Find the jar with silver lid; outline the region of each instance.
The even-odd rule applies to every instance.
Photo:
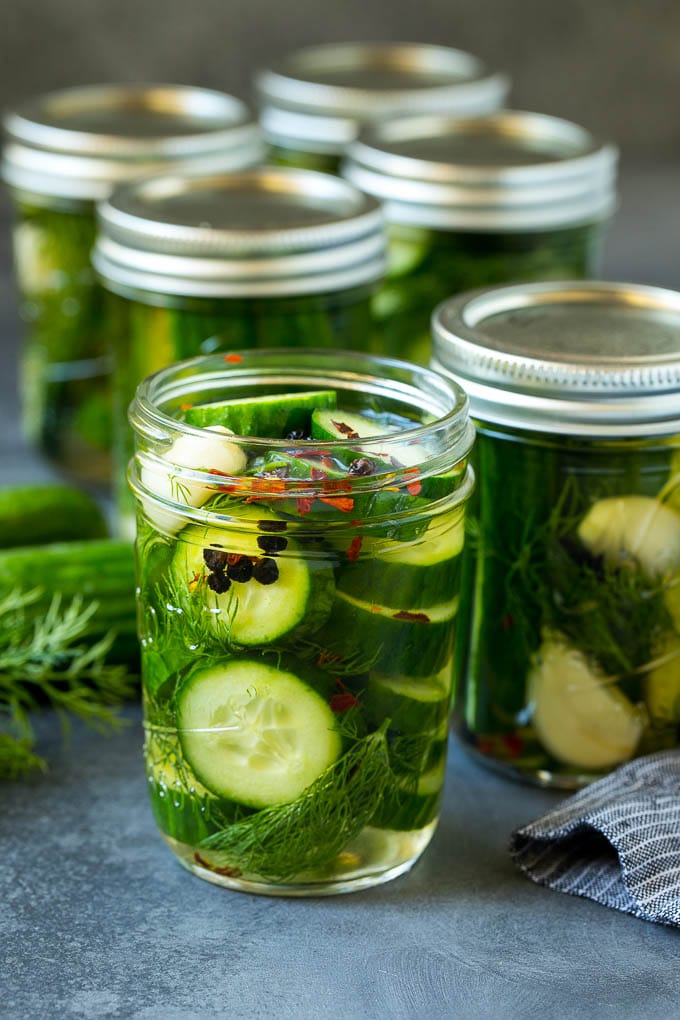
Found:
[[[559,787],[578,786],[635,756],[680,745],[680,293],[644,286],[610,283],[549,282],[476,291],[442,303],[433,315],[435,365],[466,388],[478,431],[475,460],[477,483],[473,548],[466,565],[468,598],[463,618],[455,724],[460,740],[485,761],[517,777]]]
[[[96,283],[89,258],[95,235],[95,202],[107,197],[116,183],[159,171],[206,172],[250,167],[262,158],[264,148],[259,129],[244,105],[234,97],[207,89],[161,84],[84,86],[53,92],[25,103],[6,116],[2,172],[15,204],[14,256],[25,338],[21,361],[21,384],[25,435],[73,476],[105,482],[109,475],[110,421],[110,360],[108,356],[102,291]]]
[[[263,132],[272,146],[275,160],[283,164],[332,172],[338,171],[341,158],[363,123],[395,114],[440,113],[455,116],[475,116],[502,108],[509,84],[505,75],[489,71],[477,57],[453,48],[425,44],[373,43],[351,44],[346,43],[315,46],[292,52],[270,68],[259,72],[256,77]]]
[[[605,226],[615,207],[617,149],[593,138],[584,128],[562,119],[534,113],[505,111],[483,117],[463,120],[444,116],[397,118],[367,127],[351,148],[342,172],[349,181],[384,202],[389,238],[388,277],[376,299],[375,310],[384,332],[384,352],[426,364],[430,353],[429,320],[433,307],[446,297],[469,289],[525,280],[586,278],[597,270]]]
[[[161,368],[197,354],[256,348],[298,347],[372,349],[371,296],[384,272],[385,240],[381,205],[338,177],[290,168],[263,167],[236,174],[202,176],[197,178],[159,177],[122,186],[99,209],[100,231],[92,259],[105,288],[111,292],[111,315],[115,322],[114,365],[116,399],[114,440],[121,506],[128,500],[124,474],[131,443],[125,415],[139,381]]]

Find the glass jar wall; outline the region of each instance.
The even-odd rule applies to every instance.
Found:
[[[466,382],[479,432],[474,461],[478,484],[472,512],[472,539],[465,566],[466,618],[454,723],[461,741],[485,761],[517,777],[561,787],[578,786],[638,755],[680,745],[680,294],[617,284],[567,284],[491,290],[440,305],[434,320],[436,359],[458,379]]]
[[[244,351],[227,363],[220,355],[167,368],[140,387],[131,411],[137,450],[129,475],[138,503],[137,549],[148,784],[154,813],[164,839],[185,867],[214,883],[246,891],[285,895],[316,895],[351,891],[391,879],[411,867],[432,838],[437,822],[444,778],[465,505],[472,485],[467,460],[473,437],[463,392],[429,371],[346,351]]]
[[[351,147],[342,173],[356,185],[384,202],[388,226],[389,254],[387,277],[375,300],[376,319],[380,324],[385,353],[427,364],[430,356],[430,318],[433,308],[446,297],[469,289],[520,280],[577,279],[591,276],[598,268],[605,228],[615,204],[616,150],[595,140],[583,129],[567,121],[536,114],[507,111],[467,120],[439,117],[394,118],[366,128]]]
[[[3,173],[15,203],[14,252],[20,311],[25,331],[20,370],[24,433],[30,441],[70,474],[90,481],[107,482],[110,472],[111,412],[110,362],[103,295],[89,262],[95,236],[95,201],[106,196],[118,181],[163,169],[194,170],[251,166],[264,152],[258,132],[243,104],[229,96],[207,90],[174,86],[90,86],[51,93],[25,104],[5,117],[6,143],[3,154]]]
[[[379,204],[336,177],[282,168],[264,168],[240,174],[209,176],[191,180],[157,178],[120,189],[100,209],[101,232],[93,258],[105,287],[112,293],[112,317],[115,322],[116,456],[121,509],[126,507],[125,468],[131,449],[131,434],[127,425],[127,408],[140,381],[151,373],[184,357],[221,350],[228,357],[231,351],[254,347],[324,347],[370,349],[372,338],[370,299],[384,268],[384,228]]]

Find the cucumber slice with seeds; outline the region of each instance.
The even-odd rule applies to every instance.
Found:
[[[294,431],[301,431],[305,437],[309,434],[311,414],[316,408],[334,408],[336,404],[336,393],[332,389],[304,392],[277,394],[255,397],[230,399],[225,401],[195,406],[186,411],[185,419],[188,424],[203,428],[216,425],[225,426],[237,435],[259,437],[271,439],[284,438]]]
[[[342,753],[342,740],[336,728],[336,719],[326,700],[305,678],[310,675],[310,667],[283,661],[277,666],[260,659],[230,659],[197,668],[187,679],[177,694],[177,726],[184,755],[197,778],[214,794],[251,807],[262,808],[291,801],[300,796]]]
[[[328,619],[333,602],[335,585],[332,567],[322,561],[305,559],[293,540],[287,540],[285,550],[274,554],[267,554],[258,542],[270,533],[254,529],[255,521],[282,521],[279,517],[262,507],[244,513],[245,508],[239,508],[240,516],[250,521],[251,529],[247,531],[189,526],[179,536],[171,570],[177,585],[205,603],[210,610],[209,618],[217,634],[224,636],[229,643],[240,646],[268,645],[293,633],[309,633],[315,631]],[[206,549],[242,556],[248,562],[268,560],[276,577],[271,583],[260,583],[254,575],[246,581],[232,581],[224,592],[217,592],[209,586],[210,577],[216,575],[208,567],[205,556]]]

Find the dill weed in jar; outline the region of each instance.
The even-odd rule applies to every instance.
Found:
[[[190,179],[177,177],[149,179],[121,188],[100,209],[101,232],[92,259],[111,298],[112,313],[118,320],[114,359],[116,401],[115,444],[121,509],[127,507],[124,472],[132,445],[125,414],[139,382],[160,368],[197,354],[259,347],[370,348],[372,341],[371,298],[384,269],[384,230],[380,204],[337,177],[277,167]]]
[[[580,785],[637,755],[678,746],[680,739],[680,293],[628,284],[568,282],[489,289],[444,302],[434,314],[435,364],[466,387],[479,433],[474,456],[477,481],[472,540],[466,566],[469,585],[460,679],[454,716],[456,730],[463,743],[485,761],[515,776],[562,788]]]
[[[88,480],[105,481],[109,473],[111,401],[107,310],[89,261],[95,238],[95,202],[107,196],[118,181],[167,169],[190,171],[237,168],[253,165],[262,156],[262,142],[246,108],[235,98],[209,90],[171,85],[138,86],[108,85],[80,87],[54,92],[28,102],[6,116],[2,172],[15,204],[14,257],[25,334],[21,358],[21,388],[24,431],[29,440],[69,473]]]
[[[616,149],[597,140],[580,126],[558,118],[527,112],[506,111],[463,120],[448,116],[396,118],[368,126],[350,147],[342,172],[356,186],[383,201],[388,229],[388,266],[386,279],[375,298],[374,308],[384,341],[383,353],[427,364],[430,354],[430,318],[433,307],[449,296],[472,288],[525,280],[576,279],[591,276],[598,265],[604,230],[615,204]]]
[[[389,880],[409,869],[427,846],[436,828],[444,779],[464,514],[472,482],[467,460],[473,437],[463,391],[428,370],[351,352],[285,350],[240,352],[227,362],[217,355],[165,369],[140,386],[130,414],[137,441],[129,478],[138,504],[137,538],[147,771],[152,807],[163,838],[187,869],[212,882],[245,891],[303,896],[351,891]]]
[[[280,164],[337,173],[342,157],[364,123],[396,113],[441,112],[457,116],[480,115],[502,107],[509,83],[504,75],[490,72],[478,58],[454,48],[421,44],[365,43],[314,46],[290,53],[269,69],[261,70],[256,76],[263,132],[270,143],[274,161]]]

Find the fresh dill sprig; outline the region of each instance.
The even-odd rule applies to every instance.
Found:
[[[391,777],[388,758],[385,722],[379,729],[358,741],[297,798],[291,802],[262,810],[225,828],[204,840],[201,846],[212,852],[211,858],[245,874],[254,874],[271,881],[285,881],[308,870],[321,868],[329,864],[371,819],[379,805]]]
[[[54,596],[42,619],[33,620],[27,610],[41,599],[43,591],[38,588],[28,591],[12,591],[0,601],[0,778],[14,778],[44,765],[33,752],[34,734],[28,713],[47,703],[58,712],[64,726],[73,716],[100,730],[119,724],[114,707],[134,692],[133,682],[122,666],[107,664],[106,658],[115,638],[113,632],[92,645],[86,641],[88,626],[98,607],[98,602],[85,603],[79,596],[63,606],[59,595]]]

